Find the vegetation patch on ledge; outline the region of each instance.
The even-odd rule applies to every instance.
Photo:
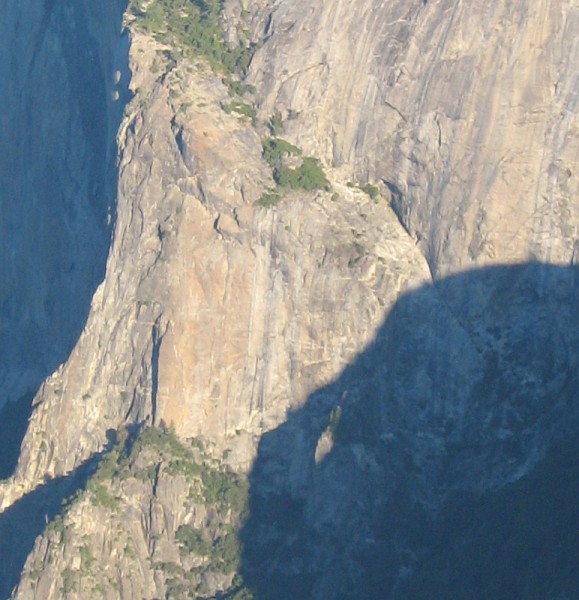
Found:
[[[204,57],[216,71],[244,75],[258,46],[256,42],[246,41],[242,35],[238,44],[229,44],[225,38],[222,20],[224,0],[131,0],[128,13],[137,28],[155,35],[159,40],[172,46],[176,46],[186,54]]]
[[[65,563],[61,571],[62,596],[75,592],[82,597],[93,597],[96,590],[118,594],[114,581],[115,573],[102,557],[99,544],[103,533],[114,531],[111,541],[119,557],[119,569],[127,569],[138,563],[140,568],[148,558],[151,572],[164,586],[167,598],[193,597],[197,598],[220,597],[232,600],[251,600],[253,596],[240,575],[242,548],[239,538],[239,528],[247,520],[249,484],[246,476],[229,470],[206,452],[202,440],[196,438],[185,440],[179,439],[172,428],[151,426],[132,432],[122,429],[110,437],[113,443],[87,481],[86,489],[80,490],[63,505],[62,513],[55,518],[45,530],[50,547],[60,547],[64,539],[79,553],[76,562]],[[173,504],[165,504],[163,510],[179,519],[170,526],[157,527],[148,532],[150,539],[136,543],[133,531],[127,525],[134,516],[135,506],[159,506],[157,486],[171,490]],[[78,517],[70,514],[81,502],[102,517],[103,528],[95,524],[95,531],[88,533],[78,529]],[[173,548],[173,554],[159,555],[160,560],[152,562],[152,557],[142,553],[143,543],[162,540],[165,548]],[[35,566],[29,569],[28,580],[36,583],[43,572]],[[201,522],[195,516],[206,515]]]
[[[229,114],[233,112],[247,118],[251,120],[252,124],[255,124],[256,120],[256,112],[255,108],[251,105],[242,101],[238,100],[233,100],[228,103],[223,105],[223,110]]]
[[[272,175],[277,187],[264,193],[255,203],[258,206],[269,208],[276,205],[282,199],[282,190],[287,189],[309,191],[319,190],[330,191],[331,185],[324,172],[320,162],[317,158],[307,156],[303,158],[301,149],[281,138],[266,138],[262,139],[263,157],[272,169]]]

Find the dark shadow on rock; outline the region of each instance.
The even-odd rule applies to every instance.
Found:
[[[243,545],[242,575],[257,599],[318,599],[467,600],[492,598],[496,600],[561,600],[579,597],[579,579],[576,572],[579,544],[579,401],[579,268],[532,264],[486,268],[455,275],[405,294],[390,311],[372,343],[331,384],[313,393],[302,408],[288,415],[287,422],[262,437],[250,479],[250,513],[240,537]]]
[[[16,16],[14,35],[34,36],[30,72],[16,95],[14,81],[0,94],[6,119],[0,125],[5,140],[17,139],[0,160],[0,228],[3,238],[0,242],[0,477],[5,479],[14,472],[32,408],[31,402],[43,380],[68,358],[86,323],[95,289],[103,279],[114,223],[118,174],[116,163],[116,135],[126,103],[129,99],[128,33],[122,34],[115,55],[96,40],[89,24],[94,15],[87,12],[88,3],[67,0],[46,3],[43,20],[35,31],[33,22],[19,32],[20,22]],[[37,65],[47,63],[40,58],[43,52],[54,52],[55,77],[62,77],[68,84],[62,87],[57,80],[44,100],[39,99],[38,82],[47,77]],[[66,131],[52,124],[61,122],[63,105],[67,106],[72,121],[63,125]],[[127,0],[119,0],[116,26],[119,32]],[[5,60],[2,69],[13,69],[19,74],[26,70]],[[0,51],[10,56],[9,48],[2,48],[1,44],[13,45],[9,36],[0,42]],[[111,84],[115,70],[121,73],[111,96]],[[79,151],[77,156],[63,150],[67,144]],[[59,40],[57,44],[46,43],[50,35]],[[63,152],[72,164],[61,164]]]
[[[107,432],[108,444],[102,452],[96,453],[80,467],[68,475],[47,481],[0,513],[0,599],[8,599],[18,583],[26,560],[33,548],[35,540],[55,517],[62,513],[67,500],[75,495],[77,491],[84,489],[89,478],[94,472],[105,455],[110,451],[117,441],[117,433],[111,429]]]
[[[0,479],[8,478],[13,472],[19,457],[21,443],[26,431],[31,410],[32,395],[28,394],[16,401],[7,403],[0,412],[0,438],[1,442]]]

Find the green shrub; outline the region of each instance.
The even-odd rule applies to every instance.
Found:
[[[90,480],[86,488],[91,492],[95,504],[100,505],[109,510],[114,511],[118,508],[119,500],[110,493],[106,486],[101,483]]]
[[[80,547],[81,569],[82,572],[86,572],[90,571],[95,561],[91,550],[89,546],[85,545]]]
[[[176,530],[175,539],[178,543],[181,549],[188,553],[197,555],[198,556],[209,556],[212,552],[212,543],[206,532],[196,529],[190,525],[182,525]]]
[[[241,546],[236,533],[231,527],[227,527],[223,535],[218,538],[215,544],[213,555],[216,560],[219,570],[226,574],[231,573],[239,569],[241,557]]]
[[[242,97],[246,94],[255,94],[256,90],[255,86],[227,77],[221,80],[227,88],[230,96],[233,97],[238,96]]]
[[[200,474],[201,468],[197,463],[193,451],[182,443],[171,428],[163,429],[151,426],[143,430],[137,437],[132,445],[129,460],[132,461],[143,452],[152,451],[158,455],[158,459],[164,459],[167,463],[167,474],[172,475],[182,475],[190,479]],[[134,477],[142,481],[153,481],[156,475],[156,466],[151,464],[134,472]]]
[[[188,590],[186,584],[176,578],[167,578],[165,582],[166,588],[166,596],[167,600],[178,600],[188,596],[185,596]]]
[[[64,596],[77,591],[77,582],[79,574],[79,571],[67,567],[63,570],[62,574],[62,578],[63,584],[61,588],[61,592]]]
[[[273,207],[279,203],[282,197],[279,193],[275,191],[270,190],[263,193],[260,197],[255,203],[256,206],[267,208]]]
[[[367,184],[361,188],[364,192],[368,194],[372,200],[376,201],[379,194],[379,188],[369,183]]]
[[[137,480],[144,482],[154,482],[157,472],[157,465],[148,465],[143,468],[136,471],[134,475]]]
[[[226,42],[221,23],[224,0],[152,0],[132,0],[129,9],[135,20],[135,25],[145,31],[155,34],[161,41],[177,45],[182,51],[205,57],[214,69],[224,72],[245,73],[257,48],[257,44],[250,42],[231,45]]]
[[[179,439],[173,429],[169,428],[162,429],[154,426],[150,426],[141,431],[133,443],[131,450],[131,457],[135,457],[148,448],[155,450],[162,458],[166,458],[179,459],[186,462],[194,462],[195,460],[192,450],[184,445]]]
[[[329,191],[331,187],[320,164],[319,160],[311,157],[304,157],[301,166],[293,169],[288,167],[283,166],[274,170],[274,179],[280,187],[288,187],[292,189],[301,189],[308,191],[321,189]]]
[[[248,117],[254,124],[256,119],[256,111],[254,107],[248,104],[238,100],[234,100],[222,106],[224,110],[227,113],[235,112],[243,116]]]
[[[201,471],[201,467],[191,460],[177,459],[173,459],[169,464],[167,468],[167,473],[174,476],[177,475],[182,475],[190,479],[194,477],[199,475]]]
[[[156,562],[153,567],[162,571],[165,575],[178,576],[183,576],[185,573],[184,568],[174,562]]]
[[[53,534],[62,537],[65,528],[63,515],[59,514],[54,517],[54,518],[48,525],[45,531],[48,536]]]
[[[297,156],[301,155],[301,150],[297,147],[286,141],[280,138],[262,138],[263,157],[273,169],[279,167],[281,161],[284,156]]]
[[[246,484],[237,474],[228,472],[207,468],[201,474],[204,490],[205,499],[209,504],[230,506],[237,511],[241,511],[244,507],[244,488]]]
[[[280,138],[262,138],[263,157],[272,168],[274,180],[279,188],[298,189],[308,191],[321,189],[329,191],[331,187],[318,159],[311,157],[303,157],[299,167],[292,168],[284,164],[284,159],[294,156],[299,157],[302,153],[298,147]],[[275,205],[282,199],[278,191],[268,190],[257,200],[256,205],[264,207],[270,207]],[[276,115],[270,119],[270,128],[276,128],[278,121]]]

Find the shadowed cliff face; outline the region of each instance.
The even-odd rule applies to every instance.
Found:
[[[1,436],[0,477],[8,476],[13,469],[30,408],[30,401],[43,379],[53,372],[68,356],[84,326],[94,290],[103,277],[109,245],[116,191],[115,136],[126,99],[128,40],[119,37],[122,11],[127,2],[114,0],[104,3],[66,2],[5,2],[0,23],[0,103],[3,109],[0,118],[0,407],[14,401],[0,416],[12,435]]]
[[[578,590],[571,563],[579,529],[574,483],[579,468],[574,458],[578,440],[579,270],[536,264],[469,271],[421,288],[402,297],[387,316],[373,343],[330,385],[313,394],[303,408],[291,414],[286,423],[263,437],[251,476],[251,515],[242,536],[245,547],[245,577],[262,598],[535,598],[538,589],[543,599]]]
[[[48,523],[62,512],[65,500],[84,487],[86,480],[91,468],[98,463],[100,456],[94,456],[84,465],[66,477],[54,479],[49,481],[21,499],[7,510],[0,514],[0,555],[2,559],[0,566],[0,598],[4,599],[9,597],[20,578],[23,566],[33,547],[35,539],[44,531]]]

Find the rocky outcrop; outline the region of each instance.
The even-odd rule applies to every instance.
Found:
[[[217,469],[204,454],[201,442],[181,444],[172,432],[149,428],[136,437],[120,435],[83,490],[79,490],[37,541],[12,598],[44,598],[85,597],[119,598],[206,597],[225,592],[234,593],[240,586],[233,577],[239,568],[240,550],[234,530],[246,505],[247,485],[244,479]]]
[[[58,476],[77,467],[104,444],[106,430],[127,422],[173,423],[182,436],[203,435],[215,442],[219,456],[226,450],[235,465],[248,468],[261,433],[282,421],[288,409],[298,406],[314,388],[332,379],[370,339],[385,310],[400,291],[429,277],[426,263],[384,199],[374,202],[367,194],[336,182],[334,192],[291,194],[276,211],[252,205],[272,183],[270,168],[262,158],[260,137],[248,120],[222,110],[229,98],[226,88],[212,72],[167,60],[163,47],[135,32],[131,47],[131,89],[135,92],[119,134],[119,193],[115,230],[104,281],[95,294],[85,330],[66,364],[47,380],[38,396],[28,435],[39,439],[44,431],[60,432],[47,445],[27,444],[15,478],[27,487],[47,473]]]

